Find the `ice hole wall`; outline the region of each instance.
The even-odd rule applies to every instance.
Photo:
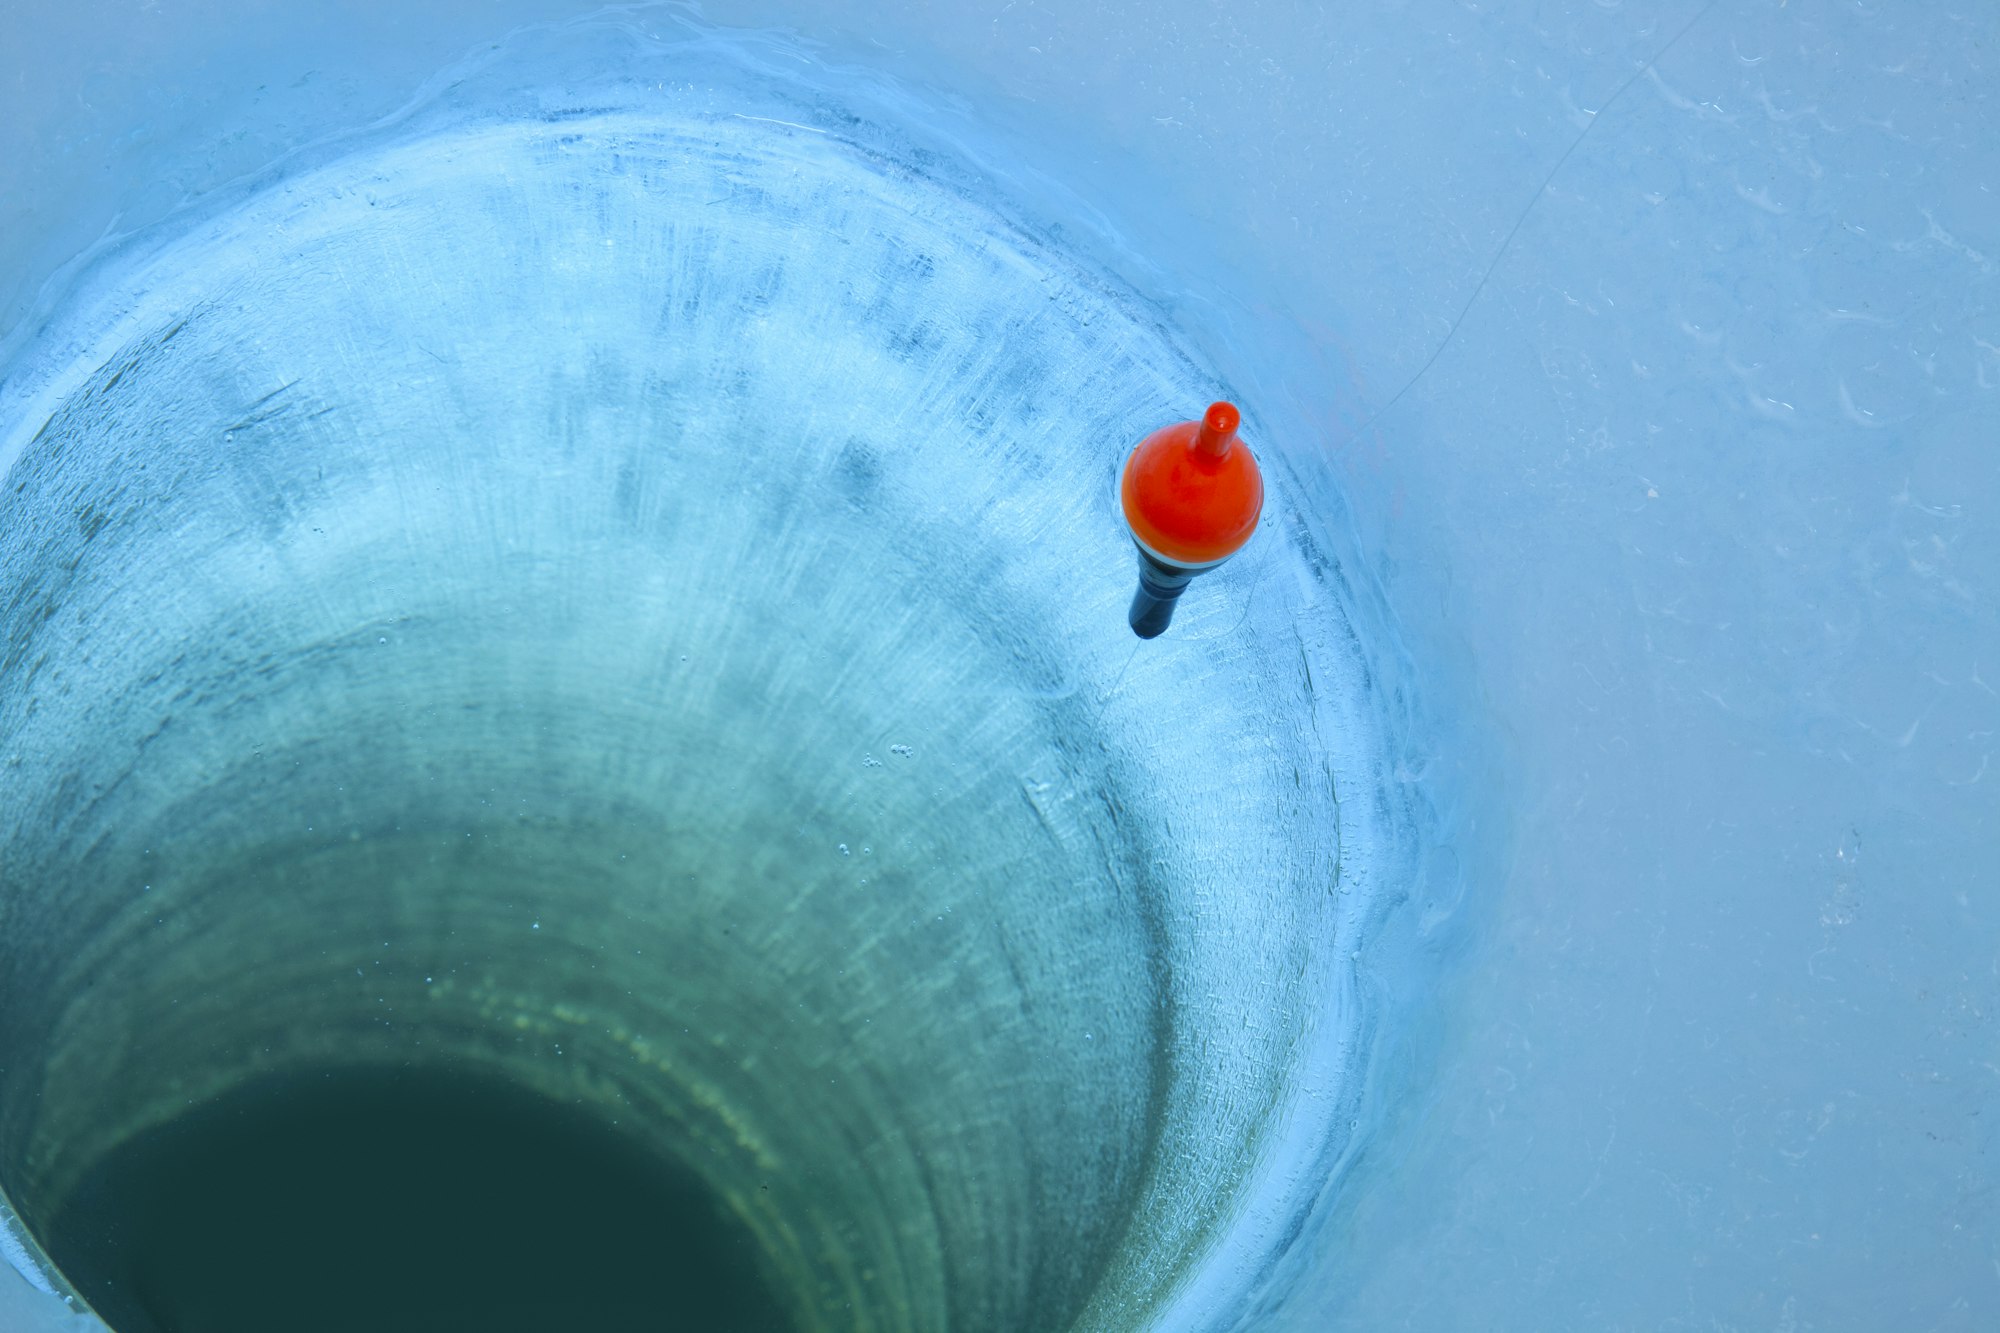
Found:
[[[118,1148],[262,1080],[422,1069],[499,1081],[583,1112],[698,1180],[797,1329],[1036,1330],[1214,1326],[1269,1280],[1345,1154],[1368,1023],[1351,970],[1410,832],[1381,756],[1396,686],[1373,679],[1336,570],[1294,508],[1278,452],[1258,545],[1189,595],[1171,639],[1139,647],[1122,623],[1133,558],[1112,506],[1113,471],[1137,435],[1229,391],[1145,300],[1080,259],[976,174],[827,105],[721,109],[690,84],[415,121],[273,175],[110,267],[9,406],[0,510],[0,932],[0,1168],[24,1273],[143,1327],[143,1299],[27,1252]]]

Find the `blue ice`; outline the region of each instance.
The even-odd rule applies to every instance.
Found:
[[[2000,157],[1988,9],[1702,3],[1076,6],[943,14],[924,4],[583,8],[511,2],[386,19],[302,15],[224,26],[33,5],[0,89],[0,795],[0,1181],[8,1327],[75,1327],[33,1246],[34,1212],[107,1141],[265,1057],[260,1002],[334,1017],[348,994],[306,964],[327,939],[437,943],[407,828],[470,828],[468,918],[535,890],[536,937],[482,982],[409,983],[471,1053],[495,1030],[562,1035],[572,1056],[510,1071],[555,1088],[581,1064],[647,1093],[728,1163],[812,1162],[817,1186],[768,1202],[716,1170],[809,1310],[859,1299],[877,1328],[1982,1330],[2000,1318],[1993,1015],[2000,1002],[1993,751],[2000,724],[2000,454]],[[1190,593],[1170,637],[1139,648],[1122,625],[1132,568],[1110,489],[1124,447],[1220,394],[1237,398],[1270,467],[1272,505],[1256,545]],[[548,946],[595,957],[628,932],[705,964],[640,1002],[544,982]],[[268,854],[282,828],[313,929],[239,909],[231,855]],[[870,1073],[865,1090],[814,1094],[839,1136],[810,1132],[793,1072]],[[203,1045],[132,1039],[129,1015],[184,1001]],[[220,950],[266,950],[274,968],[238,985],[197,970]],[[745,1053],[804,994],[818,1026]],[[699,1040],[662,1036],[688,994],[709,996]],[[571,862],[542,832],[612,826]]]

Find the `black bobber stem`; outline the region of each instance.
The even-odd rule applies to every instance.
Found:
[[[1172,566],[1159,561],[1141,548],[1139,554],[1139,581],[1127,616],[1133,632],[1141,639],[1154,639],[1169,627],[1179,598],[1197,571]]]

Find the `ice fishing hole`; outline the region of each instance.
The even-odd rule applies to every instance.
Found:
[[[1152,308],[947,172],[841,134],[653,106],[426,129],[286,177],[109,268],[5,406],[0,507],[1,1184],[49,1270],[127,1333],[277,1325],[307,1329],[319,1290],[434,1328],[517,1286],[586,1318],[634,1299],[734,1303],[719,1328],[920,1330],[1196,1327],[1260,1280],[1315,1199],[1347,1129],[1357,1020],[1348,979],[1386,823],[1368,675],[1306,522],[1272,521],[1257,598],[1228,574],[1141,660],[1122,622],[1132,558],[1109,510],[1108,471],[1135,432],[1212,398],[1220,386]]]

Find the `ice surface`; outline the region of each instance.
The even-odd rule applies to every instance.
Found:
[[[863,89],[887,74],[919,92],[926,126],[1001,163],[996,191],[1142,290],[1193,360],[1241,391],[1290,460],[1287,500],[1365,602],[1379,587],[1409,656],[1374,666],[1429,702],[1399,774],[1443,812],[1432,874],[1400,923],[1458,943],[1422,967],[1362,963],[1395,1042],[1362,1119],[1365,1153],[1294,1254],[1297,1288],[1245,1317],[1254,1329],[1986,1329],[2000,1316],[1992,1016],[1999,999],[1991,749],[1999,731],[1995,435],[2000,386],[1991,7],[1768,4],[996,5],[711,6],[712,18],[807,28],[799,72]],[[0,288],[23,339],[49,312],[40,280],[108,228],[133,227],[323,134],[386,115],[498,21],[438,6],[427,20],[216,23],[197,10],[44,6],[24,23],[37,58],[0,89],[12,152],[0,153]],[[1079,676],[1046,671],[1029,692],[1088,697],[1098,668],[1086,642]],[[1134,675],[1121,728],[1165,683]]]

